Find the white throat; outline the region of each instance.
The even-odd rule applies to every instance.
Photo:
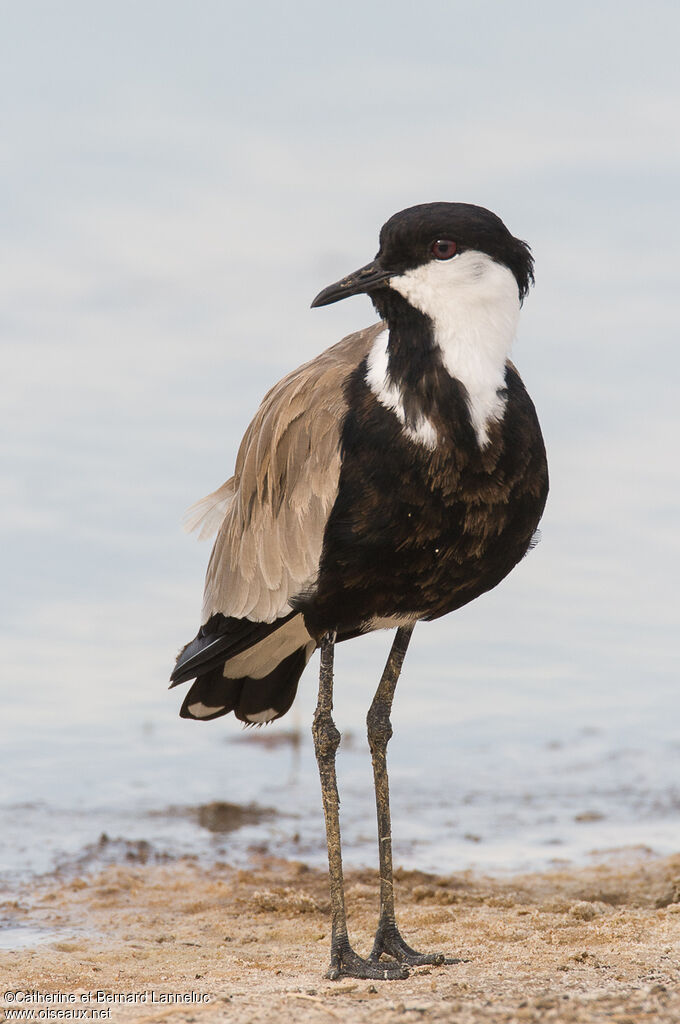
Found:
[[[469,415],[481,449],[489,442],[489,428],[492,422],[503,420],[506,400],[504,396],[506,362],[516,333],[520,306],[517,282],[511,271],[482,252],[467,250],[446,261],[434,260],[390,279],[389,286],[432,320],[436,345],[440,348],[445,369],[466,388]]]

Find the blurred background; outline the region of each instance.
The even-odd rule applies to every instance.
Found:
[[[470,865],[497,870],[547,866],[632,847],[667,853],[680,845],[678,342],[679,7],[671,2],[490,2],[295,3],[141,0],[26,2],[2,5],[0,179],[3,202],[0,549],[2,564],[2,750],[0,867],[5,879],[112,856],[220,856],[237,863],[263,851],[323,864],[326,846],[310,732],[317,658],[305,673],[293,712],[271,728],[243,732],[232,717],[206,725],[178,720],[182,692],[165,689],[177,649],[196,633],[208,548],[180,530],[183,509],[231,476],[238,443],[263,394],[282,374],[376,317],[365,296],[312,312],[308,304],[320,289],[374,256],[380,224],[403,206],[441,199],[487,205],[534,248],[537,284],[524,306],[514,358],[537,405],[548,446],[552,488],[539,546],[497,590],[448,618],[417,628],[397,694],[390,751],[396,863],[447,873]],[[385,632],[342,646],[337,657],[336,719],[346,738],[338,761],[348,863],[375,864],[373,796],[363,719],[391,640]],[[272,809],[238,816],[220,802]]]

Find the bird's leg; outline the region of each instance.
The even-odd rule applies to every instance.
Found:
[[[377,962],[383,953],[395,958],[398,962],[414,966],[433,964],[455,963],[460,961],[445,957],[442,953],[422,954],[411,948],[402,937],[396,925],[394,903],[391,830],[389,799],[389,785],[386,758],[386,748],[392,733],[390,714],[396,686],[414,625],[398,628],[381,680],[367,716],[368,738],[372,756],[377,810],[380,880],[380,913],[379,922],[370,959]]]
[[[332,920],[331,961],[327,976],[332,980],[344,976],[384,980],[408,977],[408,971],[400,964],[378,964],[362,958],[349,945],[344,895],[339,816],[339,801],[335,765],[336,752],[340,742],[340,735],[332,718],[334,633],[327,633],[321,641],[321,660],[318,701],[314,716],[312,732],[320,777],[326,827],[328,853]]]

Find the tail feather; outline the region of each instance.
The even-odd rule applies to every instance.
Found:
[[[295,611],[288,615],[269,623],[226,617],[219,614],[213,616],[199,631],[196,637],[186,645],[179,654],[171,677],[171,687],[187,681],[220,665],[224,665],[226,661],[251,648],[276,631],[295,616]]]
[[[282,717],[289,709],[295,697],[299,680],[312,652],[306,648],[301,648],[282,660],[269,674],[257,679],[245,676],[237,679],[225,678],[219,668],[198,677],[184,700],[180,713],[180,717],[206,721],[234,712],[238,719],[248,724],[262,724]]]
[[[196,678],[182,705],[180,717],[208,721],[233,711],[240,720],[252,724],[260,724],[279,718],[289,710],[295,696],[300,676],[317,644],[306,630],[302,615],[294,612],[272,623],[260,623],[215,616],[181,652],[171,678],[173,686],[192,678]]]

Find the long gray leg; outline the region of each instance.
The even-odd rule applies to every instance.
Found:
[[[414,625],[398,628],[381,679],[367,716],[368,738],[372,756],[377,810],[380,877],[380,918],[370,959],[377,962],[382,952],[393,957],[400,963],[416,966],[430,964],[439,964],[460,962],[441,953],[431,954],[421,954],[410,947],[402,937],[396,925],[394,901],[391,826],[389,799],[389,785],[386,758],[387,745],[392,735],[390,714],[397,683]]]
[[[335,633],[328,633],[322,638],[318,702],[314,717],[312,730],[321,783],[327,838],[332,919],[331,960],[327,977],[333,980],[343,976],[384,980],[408,977],[408,971],[401,963],[379,964],[361,958],[351,947],[348,938],[344,894],[339,817],[339,802],[335,764],[336,753],[340,742],[340,735],[332,719],[333,697],[333,665]]]

